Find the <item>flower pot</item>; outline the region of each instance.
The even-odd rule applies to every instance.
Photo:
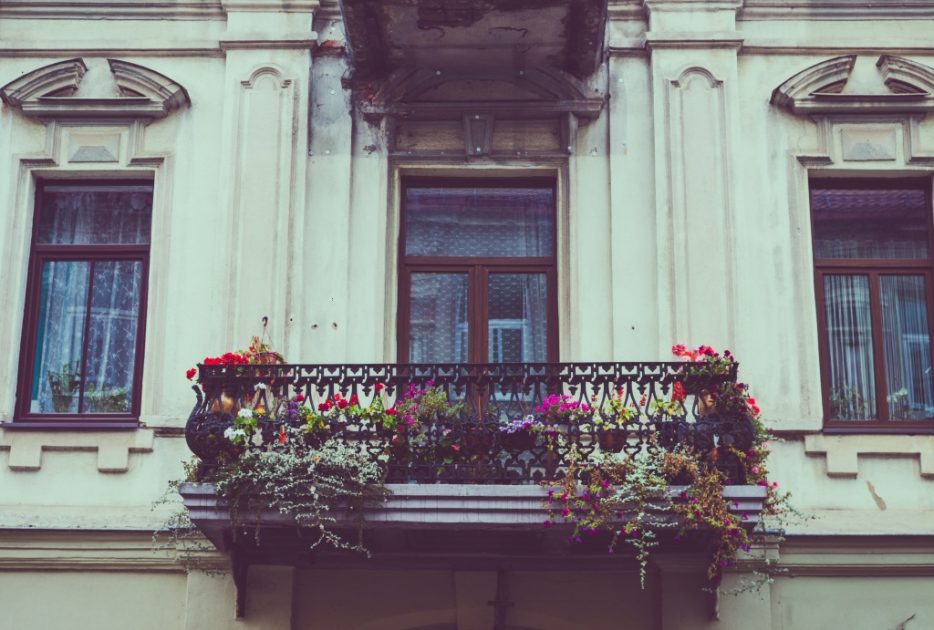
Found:
[[[66,413],[72,411],[72,404],[77,396],[73,394],[59,394],[53,393],[52,398],[53,408],[56,413]]]
[[[717,405],[714,395],[708,390],[702,390],[697,393],[695,400],[696,402],[696,415],[703,416],[714,414],[717,412]]]
[[[463,443],[463,453],[469,456],[486,456],[492,451],[494,439],[491,433],[482,429],[469,430],[465,433]]]
[[[617,453],[622,451],[627,443],[628,432],[622,429],[599,429],[596,434],[598,443],[602,451]]]
[[[500,437],[501,443],[504,449],[513,452],[520,452],[530,450],[536,445],[537,439],[537,435],[526,429],[521,429],[514,432],[501,432]]]

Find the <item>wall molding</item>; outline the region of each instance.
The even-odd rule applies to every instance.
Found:
[[[45,450],[68,451],[96,451],[98,455],[97,467],[99,472],[114,473],[126,473],[129,468],[129,452],[153,452],[154,432],[148,429],[139,429],[132,431],[12,431],[0,430],[0,449],[10,449],[8,465],[11,470],[22,471],[39,471],[42,466],[42,454]]]
[[[859,456],[918,457],[920,465],[920,477],[934,480],[934,436],[910,435],[865,435],[835,436],[819,434],[821,435],[806,435],[804,441],[806,454],[813,457],[825,457],[828,477],[855,478],[859,475]]]

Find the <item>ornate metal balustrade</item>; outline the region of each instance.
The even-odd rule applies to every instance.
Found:
[[[746,483],[733,451],[750,448],[753,431],[745,415],[716,409],[706,394],[736,379],[736,373],[709,376],[685,375],[683,363],[554,363],[522,364],[200,365],[200,387],[195,387],[198,399],[185,428],[189,447],[202,460],[201,475],[243,451],[224,435],[242,408],[252,409],[260,421],[249,448],[279,448],[283,439],[299,439],[313,447],[329,436],[386,461],[389,482],[497,484],[523,484],[561,477],[573,457],[585,461],[602,452],[636,453],[643,449],[690,447],[700,454],[718,453],[707,461],[725,472],[731,485]],[[318,429],[306,432],[307,420],[298,410],[305,405],[320,418]],[[511,433],[504,428],[514,420],[540,426],[537,433],[521,428]],[[432,392],[435,404],[426,403],[425,392]]]

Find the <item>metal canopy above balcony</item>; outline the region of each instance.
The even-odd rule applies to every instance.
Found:
[[[408,66],[436,69],[457,69],[504,68],[517,70],[528,67],[548,67],[566,71],[578,77],[585,77],[595,70],[602,55],[607,13],[607,0],[342,0],[342,11],[356,79],[368,79],[386,75],[399,68]]]

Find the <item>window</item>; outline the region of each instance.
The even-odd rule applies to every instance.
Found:
[[[441,180],[412,178],[403,182],[399,327],[399,359],[404,362],[508,362],[541,362],[557,360],[555,249],[555,190],[552,181],[528,180]]]
[[[40,183],[37,190],[28,282],[18,397],[18,419],[44,421],[77,420],[126,421],[138,417],[153,186],[149,182],[126,183]]]
[[[934,420],[934,390],[932,384],[931,326],[932,284],[932,229],[931,184],[928,180],[826,181],[812,181],[810,196],[821,351],[825,417],[832,426],[917,426],[917,422]]]

